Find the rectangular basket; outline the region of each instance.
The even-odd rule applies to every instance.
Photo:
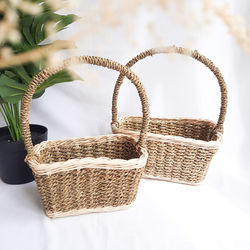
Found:
[[[147,139],[147,149],[149,153],[149,156],[143,177],[170,181],[189,184],[196,184],[202,181],[205,177],[211,160],[218,149],[221,142],[221,137],[219,133],[215,140],[209,140],[211,133],[216,125],[212,122],[207,120],[181,119],[169,119],[151,118],[150,120]],[[131,116],[122,118],[119,121],[119,127],[113,125],[112,128],[114,133],[122,133],[137,138],[138,134],[138,130],[141,126],[141,117],[135,117]]]
[[[225,82],[220,72],[209,59],[201,55],[196,51],[190,51],[183,48],[172,46],[154,49],[143,52],[128,62],[126,65],[130,67],[138,61],[148,56],[160,53],[171,53],[171,52],[188,55],[201,62],[211,70],[217,78],[220,86],[222,96],[221,101],[221,112],[217,124],[211,121],[198,119],[186,119],[150,118],[150,120],[147,137],[147,146],[149,157],[144,173],[144,177],[195,185],[201,182],[205,178],[210,162],[220,145],[223,133],[223,125],[225,117],[227,104],[227,94]],[[122,83],[124,76],[120,75],[116,83],[113,96],[112,115],[112,129],[114,133],[120,133],[133,136],[136,139],[142,125],[142,121],[141,117],[128,116],[117,120],[117,99],[120,87]]]
[[[27,153],[26,161],[32,170],[39,190],[46,214],[52,218],[94,212],[114,211],[126,208],[132,204],[136,197],[138,186],[148,158],[148,154],[145,148],[147,130],[149,121],[148,104],[146,93],[137,76],[129,69],[115,62],[103,58],[87,56],[82,56],[66,60],[63,64],[57,67],[45,69],[37,75],[29,85],[23,98],[21,114],[22,133],[24,140]],[[74,63],[87,63],[105,67],[119,71],[126,75],[135,85],[138,90],[142,102],[143,110],[143,126],[137,142],[132,136],[120,135],[110,135],[49,141],[43,142],[33,147],[29,125],[29,113],[32,97],[39,85],[55,73]]]
[[[60,217],[80,214],[92,212],[113,211],[128,208],[132,203],[136,197],[139,182],[147,160],[147,154],[144,148],[141,153],[136,150],[136,142],[133,138],[123,135],[107,136],[100,136],[67,140],[47,141],[35,146],[34,149],[35,154],[31,159],[27,158],[27,162],[32,169],[42,200],[46,213],[50,217]]]

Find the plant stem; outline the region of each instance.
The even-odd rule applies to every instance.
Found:
[[[0,105],[0,111],[2,115],[9,130],[11,137],[13,141],[21,141],[22,139],[20,121],[20,116],[19,103],[12,104],[4,103]]]

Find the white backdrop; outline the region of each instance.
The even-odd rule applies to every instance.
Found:
[[[151,47],[174,44],[195,49],[209,58],[219,67],[227,83],[229,99],[223,144],[213,160],[204,183],[196,187],[159,181],[141,180],[137,200],[130,210],[111,213],[93,214],[52,220],[46,217],[42,210],[39,194],[34,183],[18,186],[9,186],[0,182],[0,250],[26,249],[47,250],[82,249],[123,250],[194,249],[250,249],[250,183],[249,154],[250,144],[249,79],[250,55],[241,49],[220,21],[216,21],[204,31],[187,30],[177,24],[167,15],[153,11],[140,11],[136,19],[134,41],[138,44],[134,46],[118,28],[108,32],[106,37],[93,30],[93,34],[76,39],[77,47],[76,55],[96,55],[113,59],[124,64],[137,54]],[[75,67],[76,72],[84,78],[83,82],[64,83],[51,88],[39,99],[33,101],[30,117],[30,122],[45,125],[49,128],[49,138],[54,139],[107,134],[111,132],[110,126],[111,118],[111,104],[112,92],[119,73],[91,66]],[[216,79],[208,69],[192,59],[182,56],[156,55],[138,63],[133,69],[145,86],[149,98],[152,117],[190,117],[217,120],[220,102],[220,93]],[[136,114],[140,115],[141,110],[139,98],[134,87],[126,80],[119,96],[119,115]],[[242,1],[232,1],[236,12],[242,15],[249,24],[249,3]],[[147,20],[156,20],[157,27],[163,39],[159,42],[145,28]],[[59,34],[61,39],[67,39],[77,32],[80,24],[75,23]],[[82,4],[75,13],[81,14],[87,11],[86,5]],[[0,126],[5,125],[0,118]]]

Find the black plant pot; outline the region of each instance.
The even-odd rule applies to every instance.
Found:
[[[23,141],[19,141],[15,142],[11,141],[11,138],[7,127],[2,127],[4,128],[0,128],[0,176],[3,182],[10,184],[22,184],[30,182],[34,180],[34,178],[31,170],[28,166],[24,161],[25,157],[27,153],[25,149]],[[32,140],[34,145],[46,140],[48,135],[48,131],[46,127],[38,125],[30,125]]]

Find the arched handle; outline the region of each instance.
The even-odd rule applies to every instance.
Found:
[[[30,106],[32,99],[33,95],[36,91],[37,87],[52,75],[65,68],[71,65],[80,63],[85,64],[91,64],[100,66],[115,70],[126,76],[135,86],[139,94],[142,105],[143,118],[143,122],[141,130],[139,140],[138,138],[137,146],[141,147],[145,147],[146,137],[149,121],[149,110],[148,99],[145,90],[138,77],[131,71],[129,67],[124,66],[118,63],[105,58],[98,57],[94,56],[80,56],[67,59],[59,66],[54,67],[50,67],[41,71],[38,75],[37,74],[27,88],[22,100],[21,111],[21,120],[22,134],[24,141],[25,147],[29,156],[34,153],[34,150],[32,142],[30,129],[29,124],[29,116]]]
[[[227,107],[227,91],[225,82],[223,76],[219,70],[209,59],[195,51],[190,50],[185,48],[173,46],[167,46],[165,47],[155,48],[143,52],[138,55],[129,61],[125,66],[131,67],[137,62],[149,56],[152,56],[156,54],[167,53],[167,54],[172,53],[176,53],[186,55],[191,57],[197,60],[202,63],[211,70],[216,77],[218,81],[220,87],[221,95],[221,103],[220,114],[216,125],[212,134],[211,132],[211,137],[218,132],[223,132],[223,126],[225,118]],[[120,88],[124,78],[124,74],[120,74],[117,80],[114,91],[113,95],[112,106],[112,123],[117,124],[117,101]]]

